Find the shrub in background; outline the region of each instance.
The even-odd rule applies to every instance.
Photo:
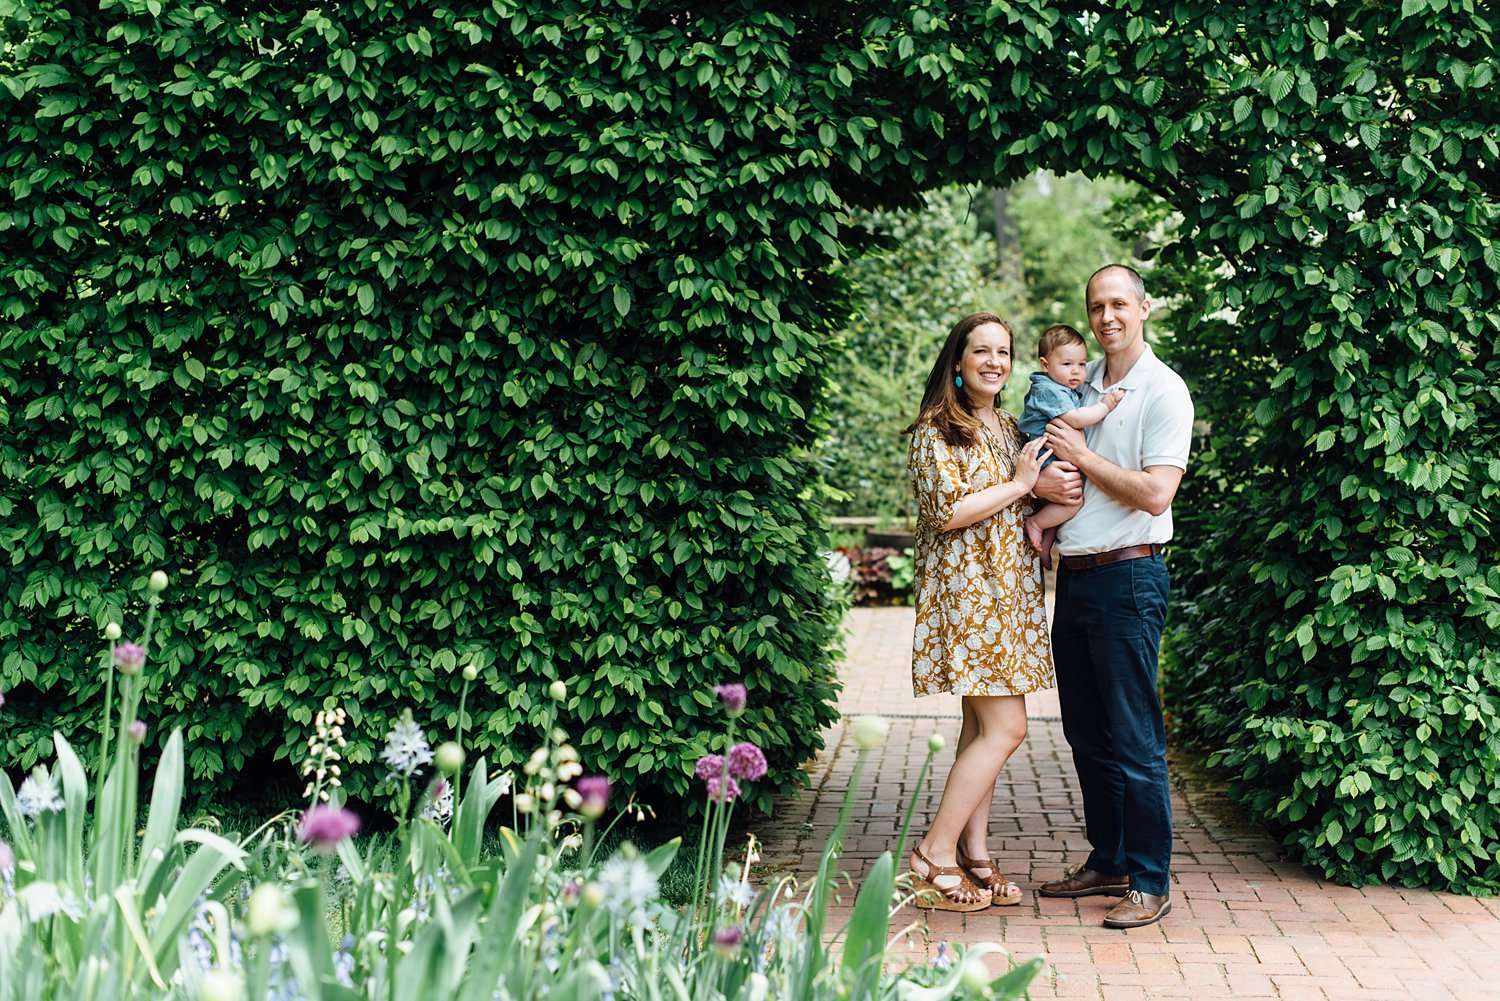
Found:
[[[702,747],[707,681],[734,678],[784,697],[759,700],[743,726],[772,756],[757,804],[797,784],[832,715],[837,604],[829,599],[813,469],[796,455],[815,442],[825,344],[844,307],[815,276],[839,253],[828,157],[810,121],[834,121],[836,101],[804,116],[766,105],[769,90],[796,107],[835,73],[835,61],[793,59],[794,23],[735,10],[685,26],[657,9],[534,4],[235,9],[122,2],[91,8],[44,2],[2,5],[5,63],[0,223],[0,524],[8,568],[0,582],[0,685],[17,691],[0,755],[25,767],[49,753],[52,728],[79,733],[97,693],[88,628],[115,617],[143,559],[169,566],[181,583],[149,695],[155,730],[185,729],[190,775],[227,782],[293,756],[316,712],[338,705],[349,711],[350,762],[369,763],[399,706],[412,705],[418,722],[472,728],[477,750],[506,766],[543,720],[547,684],[566,676],[585,760],[658,801],[685,792]],[[459,672],[469,665],[482,681],[459,720]],[[355,770],[349,792],[369,794]]]
[[[840,267],[838,275],[851,283],[858,308],[841,333],[840,353],[831,361],[830,433],[816,450],[827,484],[839,494],[829,506],[833,514],[914,518],[906,467],[908,438],[900,432],[915,419],[925,381],[947,332],[961,317],[977,311],[997,312],[1016,325],[1018,344],[1028,338],[1030,310],[1023,285],[1003,275],[992,238],[975,230],[971,193],[960,187],[929,193],[919,209],[860,212],[855,218],[859,240],[872,242],[869,248]],[[1018,373],[1013,382],[1014,413],[1024,395],[1025,377]]]
[[[1193,386],[1203,433],[1177,505],[1174,596],[1165,685],[1181,733],[1220,753],[1236,794],[1308,864],[1342,883],[1381,881],[1490,894],[1500,885],[1500,548],[1488,510],[1500,494],[1500,327],[1489,305],[1500,292],[1500,178],[1493,24],[1476,14],[1416,1],[1354,9],[1221,7],[1194,36],[1181,21],[1108,15],[1099,26],[1105,37],[1142,39],[1134,63],[1145,78],[1115,107],[1132,145],[1172,136],[1181,181],[1155,184],[1177,214],[1151,276],[1152,292],[1177,301],[1172,359]],[[1097,94],[1112,90],[1117,60],[1104,47],[1096,71]],[[1173,79],[1203,79],[1189,98]],[[1203,197],[1182,196],[1191,175]]]

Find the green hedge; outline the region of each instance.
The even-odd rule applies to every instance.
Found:
[[[814,476],[796,453],[814,444],[824,345],[842,309],[804,279],[837,254],[826,158],[793,117],[754,98],[754,84],[801,91],[817,82],[788,58],[789,24],[714,47],[696,42],[664,12],[549,4],[340,6],[308,11],[149,3],[51,4],[9,11],[3,182],[13,198],[0,212],[0,451],[6,474],[0,528],[10,563],[1,596],[5,761],[23,767],[47,753],[51,727],[81,731],[97,703],[97,636],[151,567],[171,570],[160,662],[150,681],[157,730],[185,725],[193,774],[222,783],[298,754],[318,708],[340,703],[353,715],[351,792],[365,793],[384,728],[404,704],[442,731],[456,728],[462,666],[479,665],[482,689],[468,699],[476,747],[506,765],[532,746],[551,678],[569,678],[572,736],[589,766],[626,779],[653,802],[689,790],[692,766],[721,720],[709,686],[743,679],[752,703],[740,731],[767,748],[775,770],[757,800],[796,784],[832,713],[837,610],[828,598]]]
[[[1496,649],[1500,580],[1491,514],[1500,481],[1497,328],[1500,123],[1492,25],[1463,0],[1371,4],[727,3],[698,9],[618,2],[256,12],[146,1],[81,12],[56,4],[8,7],[1,176],[13,200],[0,211],[0,424],[5,664],[7,758],[29,761],[52,723],[75,724],[90,694],[90,637],[143,567],[165,562],[180,578],[158,706],[196,729],[200,776],[295,746],[312,710],[332,698],[359,710],[364,745],[403,701],[452,726],[457,665],[482,659],[488,694],[475,721],[489,742],[532,723],[545,679],[572,675],[590,763],[677,792],[704,740],[706,683],[741,675],[756,689],[750,731],[773,750],[774,787],[786,788],[829,715],[835,631],[819,558],[819,484],[802,457],[816,444],[829,333],[844,319],[846,290],[829,272],[859,237],[852,210],[915,205],[919,192],[953,182],[1004,183],[1037,167],[1121,174],[1179,211],[1177,258],[1209,275],[1200,328],[1177,322],[1207,430],[1180,512],[1175,656],[1177,718],[1224,748],[1241,794],[1306,860],[1341,880],[1381,878],[1483,891],[1500,883]]]
[[[1221,195],[1188,218],[1158,273],[1201,307],[1200,323],[1180,325],[1174,355],[1195,384],[1208,429],[1179,510],[1178,592],[1185,597],[1170,634],[1169,696],[1185,733],[1216,749],[1253,814],[1281,832],[1296,855],[1331,878],[1356,884],[1374,880],[1488,893],[1500,886],[1500,566],[1492,511],[1500,494],[1500,329],[1492,305],[1500,291],[1500,170],[1494,27],[1469,6],[1408,0],[1403,4],[1331,9],[1298,5],[1234,24],[1233,45],[1253,55],[1217,75],[1223,86],[1203,126],[1228,132],[1213,153],[1240,157],[1239,169],[1222,172]]]

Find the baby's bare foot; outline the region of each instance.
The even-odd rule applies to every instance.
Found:
[[[1046,554],[1042,547],[1045,535],[1044,530],[1037,526],[1034,516],[1024,519],[1024,527],[1027,539],[1032,548],[1042,555],[1045,561]]]

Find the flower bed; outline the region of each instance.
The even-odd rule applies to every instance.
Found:
[[[627,844],[605,859],[597,849],[610,805],[610,783],[583,771],[567,732],[564,683],[553,684],[548,738],[515,773],[497,773],[482,759],[466,765],[462,731],[436,748],[408,713],[393,727],[380,758],[397,831],[356,844],[360,820],[342,801],[344,718],[336,707],[318,715],[304,764],[306,805],[279,814],[246,838],[231,839],[198,827],[178,828],[184,780],[184,735],[171,733],[154,776],[145,824],[137,829],[141,745],[147,734],[138,702],[163,575],[154,575],[144,637],[139,644],[119,644],[120,628],[108,626],[107,689],[93,779],[68,740],[56,736],[56,760],[25,779],[18,791],[0,779],[0,1001],[53,997],[186,998],[213,1000],[431,998],[476,1001],[542,998],[898,998],[1019,997],[1041,965],[1037,959],[994,978],[979,959],[987,945],[943,967],[886,970],[890,916],[904,894],[891,853],[877,861],[833,950],[825,946],[828,907],[848,802],[810,883],[755,887],[749,880],[754,840],[743,857],[726,863],[725,839],[736,800],[767,772],[762,748],[734,738],[747,693],[740,684],[718,687],[725,728],[696,769],[708,804],[690,902],[676,909],[661,901],[658,884],[681,841],[642,854]],[[864,756],[884,738],[883,721],[868,719],[855,727]],[[509,806],[498,856],[481,851],[492,817]]]

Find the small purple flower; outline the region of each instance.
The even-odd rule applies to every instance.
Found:
[[[133,643],[124,643],[114,647],[113,653],[114,663],[123,674],[130,675],[135,675],[139,674],[145,661],[146,653],[144,647]]]
[[[301,842],[330,852],[341,841],[357,832],[361,826],[359,818],[353,812],[341,807],[319,804],[306,811],[299,829],[298,837]]]
[[[146,724],[140,720],[134,720],[127,728],[127,736],[131,743],[138,745],[144,744],[147,732]]]
[[[581,798],[580,811],[586,817],[594,819],[602,815],[607,804],[610,792],[610,784],[607,778],[600,776],[585,776],[576,780],[574,788]]]
[[[3,707],[5,703],[4,693],[0,691],[0,708],[4,708]]]
[[[713,691],[720,700],[728,715],[732,717],[737,717],[743,713],[747,703],[747,693],[746,688],[743,684],[735,683],[715,685]]]
[[[695,777],[701,780],[707,780],[712,777],[721,776],[725,771],[724,758],[719,754],[708,754],[698,761],[695,768]]]
[[[0,840],[0,876],[4,876],[8,875],[14,871],[16,860],[13,850],[7,842]]]
[[[767,761],[762,751],[755,744],[743,742],[735,745],[729,750],[728,763],[729,774],[739,780],[756,780],[762,778],[767,772]]]
[[[726,958],[732,956],[737,950],[743,938],[743,933],[737,925],[723,928],[715,929],[712,938],[715,948]]]
[[[714,774],[706,780],[708,798],[714,802],[733,802],[741,792],[736,778]]]

